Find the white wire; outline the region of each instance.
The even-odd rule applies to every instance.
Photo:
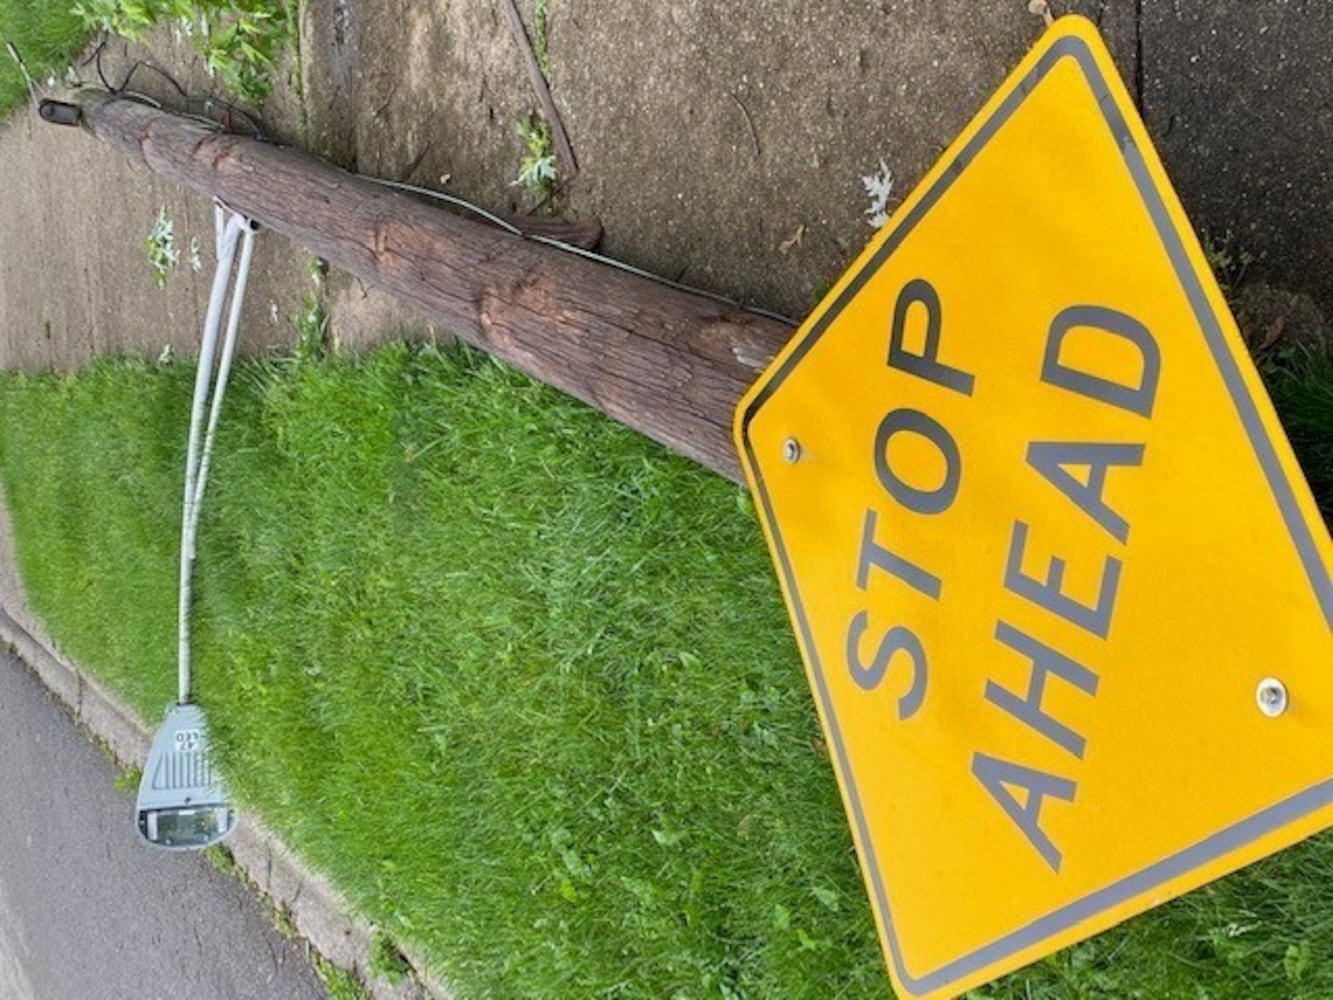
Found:
[[[253,229],[250,220],[236,213],[228,214],[220,204],[215,204],[215,246],[217,262],[202,338],[192,400],[183,505],[178,612],[178,703],[187,704],[191,698],[191,663],[190,634],[191,586],[199,512],[223,396],[231,365],[252,255]],[[218,335],[231,284],[237,241],[244,237],[234,294],[228,312],[228,327],[218,367],[217,382],[213,385],[213,369],[218,349]],[[209,410],[207,432],[203,431],[205,408]]]
[[[508,221],[464,199],[438,191],[406,183],[365,175],[356,175],[378,185],[425,196],[463,209],[483,218],[513,235],[557,249],[641,277],[677,290],[700,296],[737,309],[793,326],[797,325],[795,320],[782,314],[758,307],[746,305],[734,299],[700,288],[669,279],[610,257],[543,235],[526,233]]]
[[[228,313],[228,328],[222,349],[221,360],[212,396],[208,425],[197,475],[194,497],[194,520],[191,533],[191,554],[193,558],[199,511],[205,488],[213,445],[220,416],[222,398],[226,390],[239,329],[253,252],[254,230],[247,221],[241,232],[241,254]]]

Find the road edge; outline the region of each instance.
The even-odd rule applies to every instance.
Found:
[[[376,926],[360,914],[324,875],[308,867],[262,820],[247,812],[225,844],[251,889],[278,912],[287,916],[300,937],[327,962],[356,976],[374,1000],[453,1000],[453,993],[429,975],[421,956],[403,951],[412,971],[397,984],[374,972],[372,956],[377,938]],[[144,767],[152,733],[138,714],[91,674],[63,655],[38,618],[29,610],[19,574],[8,504],[0,490],[0,642],[34,674],[77,723],[88,731],[124,769]],[[127,809],[126,823],[133,821]]]

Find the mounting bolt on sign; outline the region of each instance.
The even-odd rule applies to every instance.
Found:
[[[1271,718],[1276,718],[1284,713],[1288,706],[1288,695],[1285,687],[1281,681],[1275,678],[1269,677],[1260,682],[1257,692],[1257,699],[1260,710],[1267,716]]]
[[[1333,825],[1333,544],[1202,251],[1103,42],[1089,21],[1068,16],[1055,22],[823,301],[737,407],[736,438],[808,672],[894,985],[902,997],[951,998]],[[1284,677],[1255,684],[1254,663],[1281,662]]]

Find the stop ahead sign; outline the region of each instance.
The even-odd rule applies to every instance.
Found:
[[[954,996],[1333,824],[1333,546],[1209,268],[1105,47],[1090,23],[1071,16],[1050,29],[781,353],[737,410],[737,436],[829,743],[892,977],[904,996]]]

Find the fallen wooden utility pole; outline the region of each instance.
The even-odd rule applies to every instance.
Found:
[[[731,435],[731,414],[740,396],[793,332],[787,325],[451,214],[289,148],[215,130],[188,119],[102,92],[82,92],[73,106],[56,103],[42,109],[46,120],[74,117],[95,136],[162,176],[214,198],[301,244],[330,263],[411,302],[453,334],[605,412],[617,420],[734,481],[743,482]]]

